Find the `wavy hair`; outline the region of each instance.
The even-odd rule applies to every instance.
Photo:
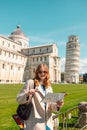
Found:
[[[40,79],[38,75],[39,72],[42,67],[44,67],[44,68],[46,72],[46,77],[44,81],[43,80],[43,84],[46,88],[47,87],[51,86],[50,79],[49,69],[48,68],[46,64],[42,63],[41,64],[40,63],[36,69],[35,74],[35,79],[34,77],[35,83],[35,85],[38,86],[39,84]]]

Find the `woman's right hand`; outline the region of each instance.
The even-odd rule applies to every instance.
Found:
[[[36,88],[34,89],[30,89],[29,91],[29,95],[34,95],[36,91],[37,93],[38,89]]]

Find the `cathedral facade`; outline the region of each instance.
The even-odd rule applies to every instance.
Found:
[[[25,82],[27,79],[35,77],[34,76],[35,70],[37,66],[41,63],[45,63],[48,66],[50,74],[50,78],[51,82],[56,83],[62,82],[61,81],[61,76],[60,61],[60,57],[58,57],[58,49],[56,43],[49,44],[45,45],[41,45],[30,47],[29,44],[29,40],[22,31],[20,26],[16,26],[18,27],[7,37],[0,35],[0,83],[18,83]]]

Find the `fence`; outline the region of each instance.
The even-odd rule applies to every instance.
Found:
[[[64,113],[59,113],[53,116],[53,120],[57,118],[58,118],[59,122],[60,123],[56,122],[56,124],[59,124],[57,128],[57,126],[53,129],[56,130],[87,130],[87,124],[86,122],[86,125],[85,125],[81,127],[79,127],[79,120],[81,119],[78,113],[79,113],[79,109],[78,108],[80,107],[77,106],[68,110]],[[20,130],[24,130],[22,127]]]
[[[54,130],[87,130],[87,124],[81,128],[79,128],[78,123],[79,123],[78,112],[79,111],[78,106],[75,107],[68,110],[64,113],[60,113],[55,115],[54,117],[53,115],[53,119],[58,118],[59,120],[59,125],[57,129],[55,127]]]

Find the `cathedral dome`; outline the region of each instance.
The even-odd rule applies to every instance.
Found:
[[[21,48],[28,47],[28,44],[29,40],[22,31],[20,25],[18,25],[16,29],[12,32],[8,38],[12,40],[14,42],[20,43],[19,44],[23,47]]]
[[[10,34],[13,35],[18,35],[24,37],[26,37],[24,33],[22,31],[20,25],[18,25],[16,30],[15,30]]]

